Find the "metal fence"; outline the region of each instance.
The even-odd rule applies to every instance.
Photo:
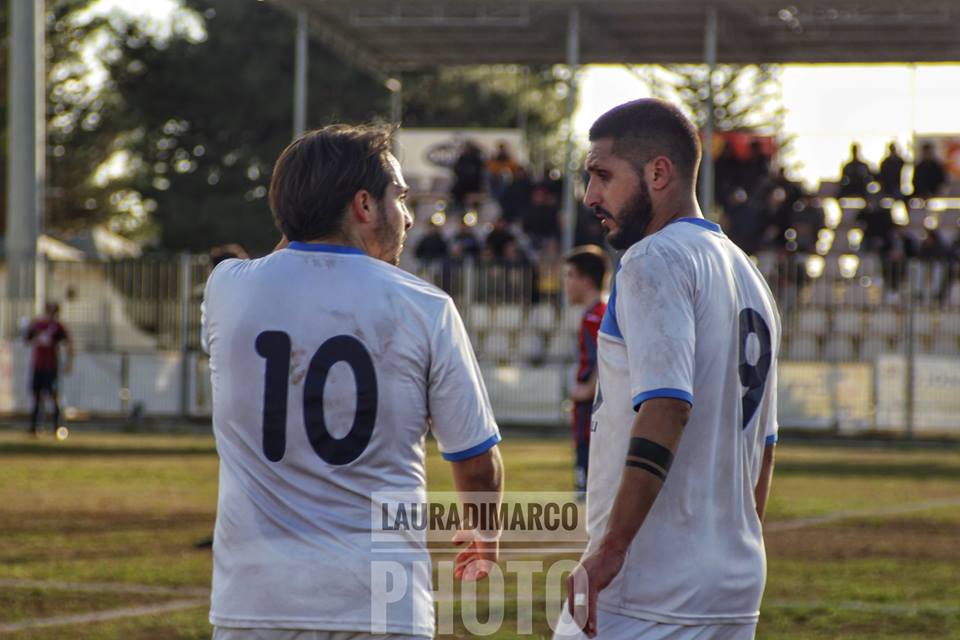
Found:
[[[782,426],[834,432],[885,431],[896,434],[960,433],[960,291],[960,271],[954,261],[884,263],[872,256],[763,255],[756,259],[778,301],[783,321],[780,375],[780,416]],[[126,414],[135,408],[154,414],[208,415],[210,395],[205,358],[199,351],[200,302],[210,263],[206,257],[186,256],[107,262],[51,262],[38,265],[37,288],[49,299],[58,300],[79,352],[75,374],[64,380],[65,394],[75,413]],[[440,262],[416,266],[417,274],[450,292],[462,312],[499,418],[505,422],[566,423],[564,400],[571,381],[577,330],[582,310],[562,305],[560,264]],[[3,341],[0,369],[6,368],[6,386],[0,389],[0,410],[23,411],[27,361],[26,346],[19,339],[24,323],[35,311],[34,301],[3,300]]]

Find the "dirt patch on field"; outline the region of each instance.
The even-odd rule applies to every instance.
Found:
[[[33,511],[18,511],[0,511],[0,534],[31,533],[74,534],[131,531],[148,529],[152,531],[173,530],[187,528],[198,525],[208,525],[212,527],[213,517],[210,513],[183,512],[159,516],[155,514],[124,511],[65,511],[55,510]]]
[[[912,518],[908,519],[894,519],[884,522],[864,521],[770,532],[764,535],[768,556],[772,558],[821,560],[842,560],[869,557],[935,560],[960,562],[960,533],[954,524]]]

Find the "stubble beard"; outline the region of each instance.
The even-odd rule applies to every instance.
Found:
[[[638,190],[623,208],[623,216],[617,221],[619,229],[608,233],[608,242],[615,249],[624,250],[643,239],[646,235],[646,231],[653,216],[653,209],[649,191],[645,183],[641,181]]]

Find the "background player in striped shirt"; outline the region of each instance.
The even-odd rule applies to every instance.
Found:
[[[57,431],[61,414],[59,402],[58,380],[60,371],[59,349],[62,344],[65,348],[66,356],[62,372],[67,375],[72,368],[73,352],[72,341],[66,327],[59,321],[59,305],[55,302],[46,302],[44,310],[44,314],[31,322],[25,331],[25,340],[32,346],[31,365],[31,389],[33,397],[33,408],[31,414],[31,434],[36,437],[38,433],[38,424],[45,397],[49,397],[52,403],[53,409],[51,416],[53,431]]]
[[[595,393],[597,376],[597,335],[606,306],[602,298],[604,281],[607,270],[607,258],[603,250],[595,245],[585,245],[573,249],[565,258],[563,277],[565,295],[569,304],[586,307],[578,331],[578,365],[575,382],[571,390],[573,436],[575,447],[575,488],[581,500],[585,496],[587,481],[592,407]]]

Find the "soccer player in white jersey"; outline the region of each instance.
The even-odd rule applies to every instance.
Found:
[[[594,408],[587,497],[588,547],[568,582],[568,603],[556,637],[588,635],[606,639],[737,640],[753,638],[765,579],[765,554],[761,526],[771,479],[776,433],[776,368],[780,337],[779,316],[769,289],[753,263],[699,209],[694,192],[701,153],[696,129],[673,105],[650,98],[624,104],[601,116],[590,130],[591,145],[586,165],[590,178],[584,201],[601,219],[611,245],[624,251],[598,336],[599,383]]]
[[[429,557],[423,537],[409,536],[402,547],[385,554],[372,546],[374,492],[407,491],[425,497],[425,437],[429,427],[452,468],[457,490],[501,493],[502,468],[496,445],[500,438],[475,358],[459,314],[447,294],[396,267],[411,217],[404,203],[408,189],[390,149],[390,130],[339,125],[304,134],[283,152],[274,168],[269,199],[274,218],[285,239],[272,254],[257,260],[225,260],[213,270],[206,287],[202,321],[204,345],[210,355],[214,430],[220,461],[219,502],[213,547],[214,567],[210,617],[216,638],[295,638],[433,637],[434,618]],[[470,543],[457,559],[454,576],[470,581],[484,576],[497,556],[497,543],[485,538]],[[389,609],[378,610],[374,565],[387,559],[407,572],[390,579],[407,587],[401,597],[391,592]]]

